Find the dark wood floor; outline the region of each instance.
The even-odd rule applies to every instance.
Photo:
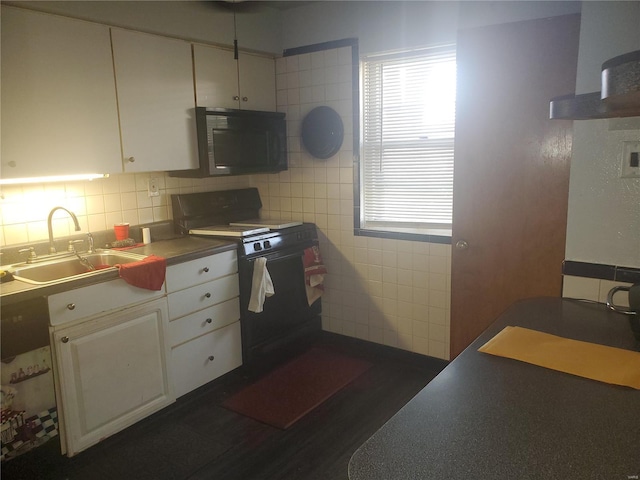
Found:
[[[26,479],[95,480],[143,479],[280,480],[346,480],[348,462],[355,450],[434,377],[445,366],[446,362],[323,332],[316,345],[341,351],[374,363],[372,368],[284,432],[220,407],[224,400],[265,373],[264,365],[259,369],[239,369],[181,398],[173,405],[70,459],[59,455],[59,443],[56,439],[35,450],[4,463],[1,471],[3,480]]]

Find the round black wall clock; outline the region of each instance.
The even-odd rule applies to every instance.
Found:
[[[336,111],[329,107],[325,106],[321,106],[315,108],[308,113],[303,120],[302,125],[301,134],[303,145],[313,157],[321,159],[328,159],[338,152],[342,144],[344,136],[344,128],[342,120]]]

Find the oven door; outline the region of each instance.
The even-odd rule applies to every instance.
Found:
[[[248,305],[251,293],[254,261],[242,258],[239,262],[240,294],[243,358],[245,364],[259,357],[272,353],[321,330],[321,303],[320,298],[309,307],[306,295],[303,262],[303,249],[318,243],[310,243],[308,245],[298,246],[294,249],[273,252],[264,256],[267,260],[267,268],[274,286],[274,295],[266,298],[261,313],[249,312]]]

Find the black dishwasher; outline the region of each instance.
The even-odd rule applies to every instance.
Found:
[[[58,431],[51,353],[49,343],[49,318],[46,298],[39,297],[26,301],[1,305],[1,327],[0,374],[2,389],[2,422],[1,439],[2,453],[1,460],[5,461],[42,444],[57,435]]]

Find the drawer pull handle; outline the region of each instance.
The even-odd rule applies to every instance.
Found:
[[[205,295],[206,298],[210,298],[211,297],[211,293],[208,293],[208,291]]]
[[[67,305],[67,309],[70,310],[74,310],[76,306],[75,305],[74,303],[71,303]]]
[[[209,271],[209,267],[204,267],[203,270],[203,272],[208,273]]]
[[[211,318],[207,318],[206,321],[206,323],[210,324],[212,323],[212,319]]]
[[[209,362],[210,361],[213,361],[214,360],[214,356],[212,355],[208,357]]]
[[[65,336],[61,338],[61,342],[64,343],[68,343],[70,339],[69,338],[68,336]]]

